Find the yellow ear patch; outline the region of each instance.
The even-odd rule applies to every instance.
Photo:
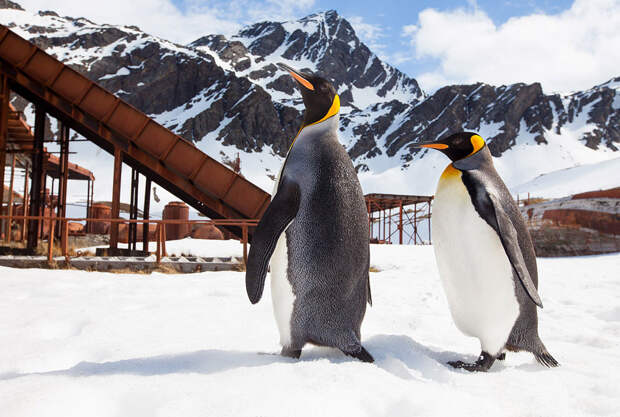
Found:
[[[313,125],[319,123],[320,123],[331,117],[335,115],[339,112],[340,108],[340,103],[339,96],[336,94],[334,97],[333,101],[328,111],[324,117],[317,121],[309,125]]]
[[[477,152],[485,146],[485,142],[483,138],[481,136],[477,135],[473,135],[470,139],[471,143],[473,147],[473,150],[468,156],[473,154]]]
[[[316,124],[322,122],[338,113],[340,109],[340,103],[339,96],[336,94],[330,107],[330,108],[324,117],[317,121],[307,126]],[[301,132],[306,126],[304,126],[302,126],[293,140],[289,148],[289,153],[292,148],[297,138]]]

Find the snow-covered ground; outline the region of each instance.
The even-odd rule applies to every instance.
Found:
[[[255,307],[246,299],[243,272],[210,272],[191,275],[127,275],[73,271],[0,269],[0,408],[2,416],[301,416],[355,415],[360,416],[570,416],[619,415],[620,403],[620,254],[575,258],[538,259],[541,278],[540,291],[546,307],[540,313],[540,333],[546,345],[563,366],[555,369],[542,368],[530,355],[509,353],[505,362],[497,362],[488,374],[472,374],[445,366],[447,359],[474,360],[480,349],[476,340],[461,335],[452,322],[437,275],[432,246],[372,246],[372,265],[381,270],[371,274],[374,304],[368,311],[363,327],[363,342],[376,359],[374,364],[360,363],[333,349],[307,346],[299,361],[280,357],[276,325],[272,316],[269,290]]]
[[[514,194],[519,194],[530,193],[531,196],[543,196],[547,198],[558,198],[572,195],[583,192],[601,190],[613,188],[620,186],[620,158],[616,158],[610,160],[568,168],[541,175],[532,180],[511,189]]]

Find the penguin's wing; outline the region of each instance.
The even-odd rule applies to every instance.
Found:
[[[491,193],[483,193],[487,195],[493,207],[498,228],[498,232],[503,246],[512,265],[523,285],[526,291],[534,303],[542,308],[542,302],[530,275],[518,241],[518,234],[510,218],[503,208],[500,199]]]
[[[288,178],[283,178],[275,196],[262,217],[253,236],[246,266],[246,291],[252,304],[258,303],[262,295],[268,265],[280,235],[295,217],[299,206],[299,186]]]

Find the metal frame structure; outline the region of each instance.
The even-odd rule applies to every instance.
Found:
[[[421,244],[430,243],[431,228],[430,221],[432,196],[401,195],[391,194],[379,194],[375,193],[365,195],[365,199],[369,218],[369,236],[372,243],[385,243],[392,244],[394,235],[398,232],[398,244]],[[428,220],[428,242],[423,241],[419,233],[419,223],[424,220]],[[407,226],[411,226],[411,233],[407,230]],[[413,205],[413,209],[404,209]]]
[[[34,224],[29,229],[29,246],[34,247],[39,222],[35,208],[41,206],[42,174],[44,165],[43,156],[44,120],[48,115],[60,121],[63,127],[62,137],[67,137],[70,128],[114,156],[114,181],[112,200],[112,219],[119,219],[121,167],[123,163],[145,176],[148,183],[155,182],[200,212],[212,219],[259,219],[270,203],[270,195],[241,176],[202,152],[189,142],[160,125],[141,112],[76,71],[57,60],[4,26],[0,25],[0,169],[0,182],[3,183],[9,98],[11,90],[35,105],[35,125],[32,152],[32,177],[30,215]],[[252,236],[252,231],[228,224],[223,226],[239,237]],[[116,249],[118,242],[118,222],[112,221],[110,247]],[[132,188],[133,206],[137,206],[137,191]],[[131,182],[137,187],[137,180]],[[135,231],[132,236],[137,239]]]

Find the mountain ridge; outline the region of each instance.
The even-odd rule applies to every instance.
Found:
[[[351,24],[332,10],[285,22],[261,22],[247,26],[228,38],[221,35],[205,35],[187,45],[179,45],[145,33],[134,26],[99,25],[83,18],[60,17],[54,12],[29,13],[13,2],[1,0],[0,21],[168,127],[219,160],[231,160],[238,151],[246,175],[266,189],[272,188],[264,177],[272,178],[299,127],[304,106],[292,79],[274,64],[281,61],[295,67],[319,72],[334,83],[342,101],[340,137],[362,178],[397,170],[411,180],[439,169],[437,158],[412,147],[415,142],[430,140],[461,130],[477,130],[488,142],[490,150],[515,185],[552,170],[616,157],[620,139],[620,76],[587,90],[565,95],[544,93],[539,83],[527,84],[520,83],[497,87],[482,83],[445,86],[426,96],[416,80],[380,60],[357,36]],[[548,154],[552,163],[542,164],[518,179],[513,154],[524,155],[523,149]]]

